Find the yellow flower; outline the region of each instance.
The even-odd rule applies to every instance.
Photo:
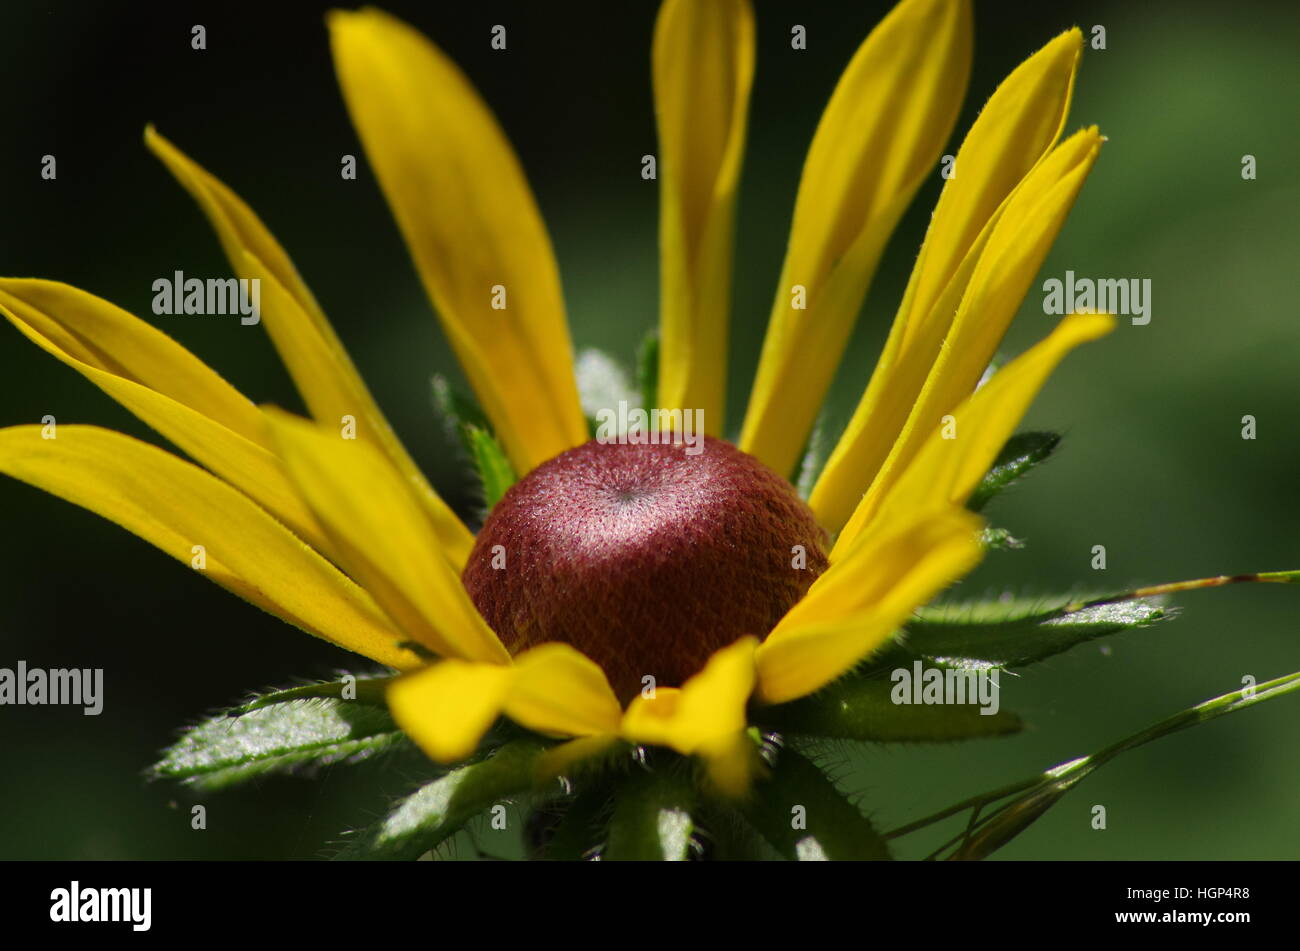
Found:
[[[751,778],[756,747],[746,734],[748,704],[790,702],[834,681],[883,644],[911,613],[979,560],[978,519],[962,507],[1053,368],[1071,348],[1112,329],[1107,315],[1074,315],[978,389],[977,385],[1096,159],[1102,140],[1094,127],[1060,140],[1083,41],[1071,29],[1026,60],[994,91],[957,153],[891,331],[857,410],[808,499],[832,546],[828,567],[774,626],[721,648],[686,681],[620,703],[603,668],[567,643],[548,642],[513,655],[480,614],[460,578],[475,539],[405,453],[287,254],[237,195],[150,128],[145,141],[204,209],[238,277],[260,280],[262,318],[314,420],[255,406],[199,360],[148,324],[88,292],[44,280],[0,280],[0,309],[26,337],[115,398],[198,463],[102,428],[63,425],[51,439],[37,425],[0,429],[0,470],[102,514],[186,563],[198,558],[211,579],[297,627],[403,672],[387,694],[396,721],[433,758],[449,762],[468,756],[501,714],[540,734],[573,739],[550,758],[557,771],[620,738],[700,757],[720,790],[740,793]],[[587,440],[554,253],[521,167],[496,121],[457,67],[422,35],[382,11],[334,13],[328,22],[339,81],[355,126],[453,348],[512,465],[523,476]],[[804,166],[787,253],[738,447],[784,476],[793,472],[888,237],[949,139],[967,83],[972,43],[968,0],[903,0],[869,35],[848,65],[820,121]],[[700,409],[711,436],[722,430],[733,220],[754,59],[754,22],[747,0],[665,0],[655,30],[652,55],[661,187],[661,406]],[[508,307],[492,308],[493,288],[509,291]]]

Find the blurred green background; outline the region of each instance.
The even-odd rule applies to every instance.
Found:
[[[1300,317],[1296,304],[1299,8],[1293,3],[1156,2],[977,3],[975,71],[951,151],[1001,77],[1064,27],[1105,25],[1108,49],[1085,53],[1069,128],[1097,122],[1110,140],[1041,276],[1149,277],[1154,319],[1078,351],[1054,377],[1024,426],[1067,432],[1059,458],[994,506],[993,520],[1029,540],[1027,551],[992,555],[956,596],[1122,586],[1300,565]],[[320,4],[93,5],[7,2],[0,11],[5,147],[0,153],[0,273],[67,280],[155,321],[254,399],[302,408],[264,333],[235,321],[152,318],[151,281],[174,270],[215,277],[228,269],[199,212],[139,141],[149,121],[249,200],[295,258],[403,438],[449,500],[471,515],[471,487],[430,411],[429,376],[457,372],[364,158],[357,182],[340,180],[339,156],[360,151],[334,83]],[[191,831],[185,791],[139,778],[178,726],[255,688],[330,674],[355,660],[256,611],[102,519],[7,478],[0,482],[0,665],[105,667],[106,711],[95,719],[68,708],[0,707],[0,858],[310,858],[340,830],[369,820],[409,779],[400,763],[335,768],[314,779],[280,778],[205,799],[208,830]],[[557,246],[576,347],[602,347],[628,362],[657,311],[656,185],[640,180],[640,156],[655,149],[648,61],[655,4],[385,4],[426,31],[462,65],[501,119],[527,169]],[[1175,622],[1080,649],[1003,681],[1002,701],[1032,722],[1023,736],[960,746],[846,750],[845,784],[885,828],[1095,749],[1202,699],[1297,669],[1300,589],[1269,585],[1186,594]],[[1133,751],[1101,771],[1000,854],[1004,858],[1300,858],[1300,705],[1291,697]],[[789,4],[758,2],[759,59],[740,202],[730,390],[735,424],[749,387],[784,248],[802,157],[838,74],[887,3]],[[155,439],[121,408],[6,326],[0,329],[0,424],[89,421]],[[936,168],[890,246],[833,392],[841,416],[854,406],[893,314],[941,182]],[[1004,347],[1016,354],[1052,326],[1032,290]],[[789,49],[790,24],[807,26],[809,49]],[[489,29],[506,24],[509,50],[489,50]],[[57,155],[58,181],[39,179],[40,157]],[[1088,566],[1093,544],[1108,548],[1105,576]],[[193,23],[207,26],[208,50],[189,48]],[[1090,829],[1091,806],[1107,806],[1109,829]],[[1258,157],[1258,181],[1240,178],[1245,153]],[[1258,439],[1239,438],[1244,414],[1258,418]],[[930,838],[915,836],[902,853],[923,855]]]

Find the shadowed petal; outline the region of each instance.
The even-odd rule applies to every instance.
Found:
[[[375,443],[399,473],[435,527],[447,558],[458,568],[463,565],[472,545],[472,536],[430,485],[397,439],[324,314],[287,255],[254,212],[236,194],[150,127],[145,134],[146,145],[157,155],[200,206],[214,228],[234,271],[243,279],[260,279],[263,293],[261,307],[263,323],[312,415],[325,425],[340,426],[344,415],[355,418],[358,439]]]
[[[442,656],[496,663],[508,662],[507,652],[474,607],[457,574],[444,557],[434,533],[395,472],[375,448],[360,441],[342,438],[338,430],[325,428],[271,408],[266,413],[281,456],[298,489],[334,542],[342,565],[411,637]]]
[[[73,368],[191,456],[263,506],[321,552],[331,554],[330,545],[310,511],[296,493],[270,443],[260,410],[189,352],[153,327],[106,301],[70,286],[48,281],[4,279],[0,281],[0,309],[25,336],[60,361]]]
[[[118,524],[182,562],[193,565],[202,545],[203,573],[217,583],[289,623],[343,647],[399,669],[410,669],[420,664],[415,654],[397,645],[404,639],[361,589],[249,499],[213,475],[158,448],[118,433],[90,426],[59,425],[56,438],[44,439],[41,426],[20,426],[0,430],[0,471],[90,510]]]

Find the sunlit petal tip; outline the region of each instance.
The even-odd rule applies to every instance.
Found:
[[[400,670],[419,666],[417,655],[398,645],[405,639],[365,592],[250,499],[215,476],[156,447],[119,433],[91,426],[60,424],[54,439],[40,425],[0,428],[0,470],[115,522],[215,582],[287,622],[338,645]]]

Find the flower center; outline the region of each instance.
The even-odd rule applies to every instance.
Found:
[[[753,457],[711,436],[688,452],[682,443],[659,445],[588,442],[541,465],[510,489],[492,511],[477,538],[462,579],[476,607],[513,654],[548,641],[568,642],[600,665],[623,701],[650,685],[675,687],[700,670],[712,652],[748,634],[763,637],[826,567],[826,536],[791,485]]]

